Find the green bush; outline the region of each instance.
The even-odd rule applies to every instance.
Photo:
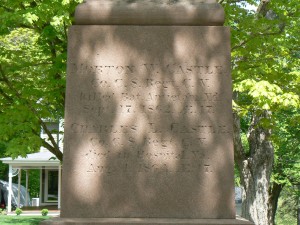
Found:
[[[7,215],[7,211],[5,209],[1,209],[0,207],[0,215]]]
[[[41,213],[43,217],[44,216],[47,216],[49,211],[47,210],[49,209],[42,209]]]
[[[16,215],[19,216],[22,212],[23,211],[19,208],[18,207],[15,211]]]

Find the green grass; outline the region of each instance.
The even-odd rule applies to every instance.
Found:
[[[0,216],[0,224],[3,225],[37,225],[42,221],[46,219],[47,219],[51,218],[47,216]]]

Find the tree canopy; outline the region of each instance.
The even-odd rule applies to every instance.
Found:
[[[300,182],[299,177],[299,92],[300,88],[299,33],[297,27],[300,21],[300,10],[297,1],[260,0],[262,1],[221,1],[227,13],[227,23],[232,29],[232,72],[234,93],[235,161],[240,172],[242,184],[244,189],[243,216],[253,221],[257,224],[273,224],[279,195],[284,185],[292,185]]]
[[[3,0],[0,4],[0,76],[0,141],[6,144],[7,155],[14,157],[37,151],[42,144],[60,159],[62,159],[62,155],[51,133],[46,127],[45,120],[58,120],[63,118],[66,63],[67,29],[72,23],[71,15],[74,11],[75,7],[80,1],[58,0],[50,0],[36,1],[32,0],[24,1],[19,0],[15,1]],[[44,140],[40,138],[40,132],[41,126],[48,135],[48,140]]]

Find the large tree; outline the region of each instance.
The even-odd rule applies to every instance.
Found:
[[[279,116],[287,117],[287,112],[296,112],[299,108],[299,34],[294,25],[299,23],[299,9],[297,0],[286,2],[273,0],[245,1],[222,1],[228,15],[227,22],[232,28],[232,73],[234,85],[234,131],[235,161],[240,173],[241,182],[244,190],[242,212],[243,216],[259,225],[269,225],[274,223],[274,218],[278,197],[280,193],[280,185],[272,176],[273,168],[277,169],[277,176],[285,175],[278,170],[278,157],[280,152],[287,151],[292,155],[296,156],[295,152],[290,149],[283,149],[283,142],[288,140],[286,134],[277,132],[282,125],[289,126],[288,120],[279,122]],[[257,9],[251,11],[250,6]]]
[[[0,141],[6,143],[6,154],[15,157],[20,155],[24,156],[28,153],[37,151],[42,144],[59,159],[62,160],[62,154],[51,132],[46,125],[46,120],[58,120],[63,118],[66,60],[67,27],[71,25],[71,15],[74,11],[75,6],[81,1],[57,0],[2,0],[0,4],[0,104]],[[41,127],[48,136],[47,139],[40,139],[40,131]]]

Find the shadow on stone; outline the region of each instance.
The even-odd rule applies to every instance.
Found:
[[[224,11],[215,1],[196,1],[167,4],[149,3],[145,4],[138,2],[126,3],[106,1],[88,1],[78,7],[75,19],[79,25],[72,26],[69,31],[65,126],[65,132],[61,218],[40,224],[217,224],[252,224],[246,221],[235,218],[232,125],[232,97],[230,67],[230,33],[228,27],[223,27]]]

